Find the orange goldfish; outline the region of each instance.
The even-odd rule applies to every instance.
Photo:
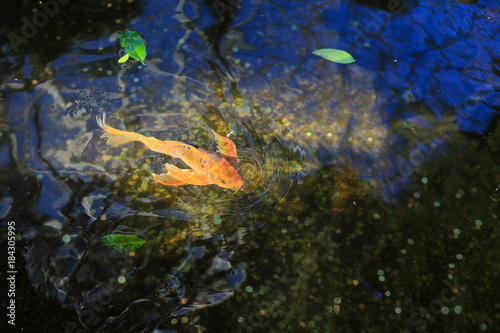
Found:
[[[226,188],[239,190],[245,183],[233,165],[238,161],[236,147],[233,141],[212,131],[217,141],[219,149],[219,154],[210,152],[201,148],[196,148],[188,144],[176,141],[164,141],[151,137],[147,137],[138,133],[118,130],[106,124],[106,114],[104,113],[103,118],[96,117],[98,125],[108,133],[109,137],[107,143],[113,146],[117,146],[132,141],[138,141],[143,143],[151,150],[178,158],[188,165],[192,169],[181,169],[169,163],[164,164],[168,172],[160,174],[152,174],[153,178],[158,182],[165,185],[176,186],[187,184],[198,185],[204,185],[215,184],[221,187]]]

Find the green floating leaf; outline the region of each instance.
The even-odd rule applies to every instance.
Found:
[[[325,59],[336,63],[345,64],[352,63],[356,61],[350,54],[344,51],[336,49],[320,49],[312,52],[312,53]]]
[[[117,252],[130,252],[142,246],[146,241],[134,235],[118,234],[111,234],[102,237],[102,240],[105,246],[106,246]]]
[[[128,53],[126,54],[118,60],[118,63],[123,63],[127,61],[129,59],[130,55]]]
[[[404,128],[407,129],[412,129],[413,127],[413,125],[412,125],[406,121],[404,121],[403,124]]]
[[[144,61],[146,57],[146,47],[144,41],[138,32],[131,31],[127,31],[121,35],[120,40],[120,44],[123,49],[133,58],[139,61],[144,64]],[[122,57],[120,60],[124,59]]]

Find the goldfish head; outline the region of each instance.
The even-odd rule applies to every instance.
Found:
[[[235,189],[240,189],[244,184],[243,180],[234,167],[229,164],[226,160],[222,159],[218,164],[213,167],[209,169],[209,173],[208,175],[211,180],[217,185],[221,187]]]

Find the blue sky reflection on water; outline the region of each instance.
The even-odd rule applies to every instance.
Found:
[[[205,331],[228,332],[292,331],[305,332],[468,330],[494,331],[498,326],[500,304],[491,295],[498,293],[498,204],[500,187],[498,113],[500,107],[498,31],[499,1],[469,3],[390,0],[377,5],[356,1],[193,1],[139,2],[63,6],[35,35],[14,48],[2,37],[0,128],[1,173],[0,182],[2,226],[14,219],[21,238],[16,252],[28,278],[19,276],[19,285],[39,290],[30,306],[44,308],[50,314],[70,310],[39,326],[43,331],[84,330],[110,332]],[[216,146],[210,128],[230,137],[238,147],[240,170],[248,186],[237,194],[211,186],[164,187],[151,181],[150,174],[161,172],[172,159],[132,143],[115,149],[108,147],[94,118],[106,111],[111,126],[215,150]],[[119,67],[121,31],[136,30],[145,38],[148,52],[145,65],[132,61]],[[147,242],[130,253],[118,253],[102,242],[104,235],[133,235]],[[310,54],[321,47],[347,50],[358,61],[348,65],[335,64]],[[1,33],[22,35],[21,17],[32,18],[31,4],[20,4],[19,13],[6,20]],[[19,306],[19,323],[28,331],[38,324]]]

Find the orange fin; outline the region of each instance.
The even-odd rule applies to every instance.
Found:
[[[141,135],[137,133],[124,131],[119,130],[109,126],[106,123],[106,113],[104,113],[102,119],[97,116],[96,115],[97,123],[100,127],[106,131],[105,135],[109,136],[107,143],[112,146],[116,146],[127,143],[133,141],[139,141]]]
[[[186,184],[185,182],[179,179],[168,173],[156,174],[153,173],[152,175],[155,181],[164,185],[171,186],[177,186]]]
[[[187,184],[198,185],[204,185],[213,184],[213,182],[206,176],[200,174],[194,170],[190,169],[181,169],[171,164],[167,163],[165,166],[169,173],[171,175],[179,180],[183,181]]]
[[[237,153],[236,147],[233,141],[226,137],[219,134],[212,130],[213,134],[214,134],[218,144],[219,151],[223,154],[227,156],[234,157],[236,157]]]

